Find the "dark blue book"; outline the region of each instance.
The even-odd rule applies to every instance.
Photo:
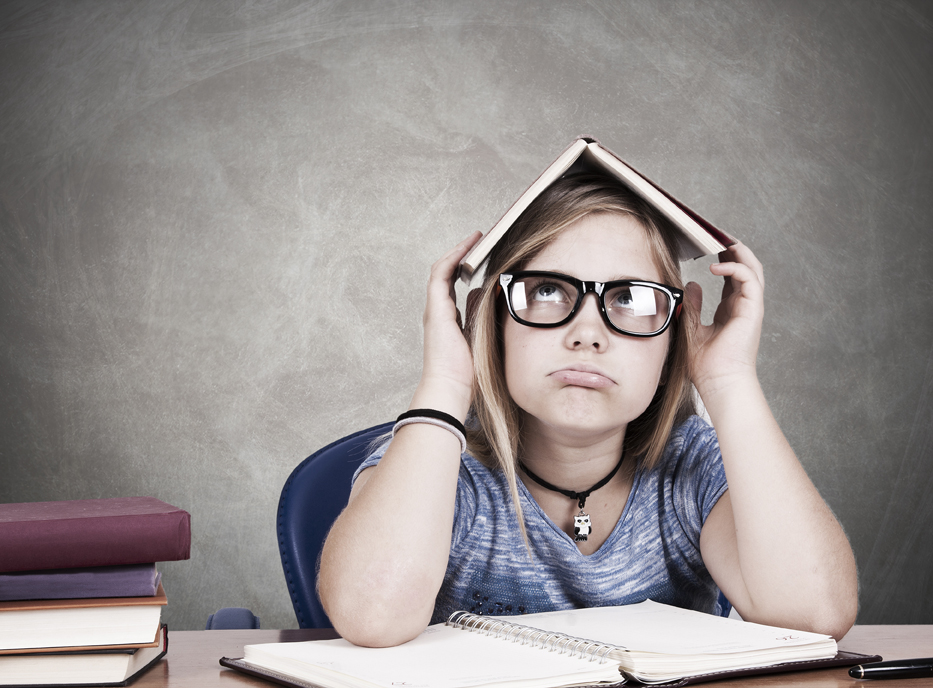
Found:
[[[144,564],[6,573],[0,574],[0,601],[60,599],[79,599],[105,597],[143,597],[155,595],[161,578],[155,564]]]

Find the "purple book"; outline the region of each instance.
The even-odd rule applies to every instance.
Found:
[[[190,515],[185,511],[151,497],[128,497],[109,499],[0,504],[0,572],[33,571],[138,564],[186,559],[190,558]]]
[[[155,596],[161,576],[154,563],[146,564],[7,573],[0,574],[0,601],[59,599],[79,599],[109,597],[144,597]]]

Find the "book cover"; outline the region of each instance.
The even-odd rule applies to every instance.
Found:
[[[85,599],[13,601],[0,603],[0,650],[64,647],[81,647],[95,645],[136,645],[150,643],[160,625],[161,609],[168,601],[161,583],[156,595],[149,597],[123,598],[89,598]]]
[[[151,497],[128,497],[107,499],[0,504],[0,572],[8,572],[136,564],[188,559],[190,555],[190,516],[188,512]]]
[[[581,172],[595,172],[616,178],[661,212],[679,232],[679,257],[682,261],[720,252],[735,242],[734,238],[718,228],[626,163],[618,156],[591,137],[580,137],[573,142],[528,188],[493,227],[471,250],[460,263],[460,279],[468,284],[479,271],[491,251],[530,204],[552,184],[565,175]]]
[[[31,572],[16,572],[0,574],[0,601],[56,599],[70,599],[104,597],[135,597],[152,596],[156,594],[161,577],[154,564],[137,564],[133,565],[61,569]]]
[[[148,642],[121,644],[93,645],[85,644],[70,646],[26,648],[0,650],[0,657],[8,655],[56,653],[101,651],[126,651],[141,648],[158,647],[162,641],[162,635],[166,625],[160,624],[152,641]]]
[[[163,624],[155,643],[145,647],[88,649],[0,656],[0,686],[11,688],[66,686],[127,686],[158,662],[168,651],[168,629]]]

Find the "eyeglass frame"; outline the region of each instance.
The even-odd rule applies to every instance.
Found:
[[[606,282],[586,281],[561,273],[546,271],[517,271],[500,273],[499,278],[499,286],[503,291],[507,308],[511,317],[518,323],[525,326],[541,328],[555,328],[565,325],[576,316],[587,294],[592,292],[596,295],[600,313],[604,321],[611,330],[622,335],[643,338],[655,337],[664,333],[673,321],[681,312],[684,294],[683,290],[656,282],[641,280],[615,280]],[[515,312],[512,304],[511,287],[514,281],[526,277],[551,277],[566,281],[577,288],[577,299],[566,317],[556,323],[535,323],[520,318]],[[618,286],[641,286],[660,290],[669,296],[669,305],[667,317],[664,323],[657,331],[649,333],[640,333],[627,331],[620,328],[611,321],[604,301],[606,293]]]

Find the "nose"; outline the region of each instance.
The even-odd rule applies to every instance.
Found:
[[[603,319],[599,306],[598,297],[594,291],[585,295],[580,307],[575,316],[568,326],[566,345],[573,349],[581,349],[592,348],[597,351],[605,351],[609,343],[609,330]]]

